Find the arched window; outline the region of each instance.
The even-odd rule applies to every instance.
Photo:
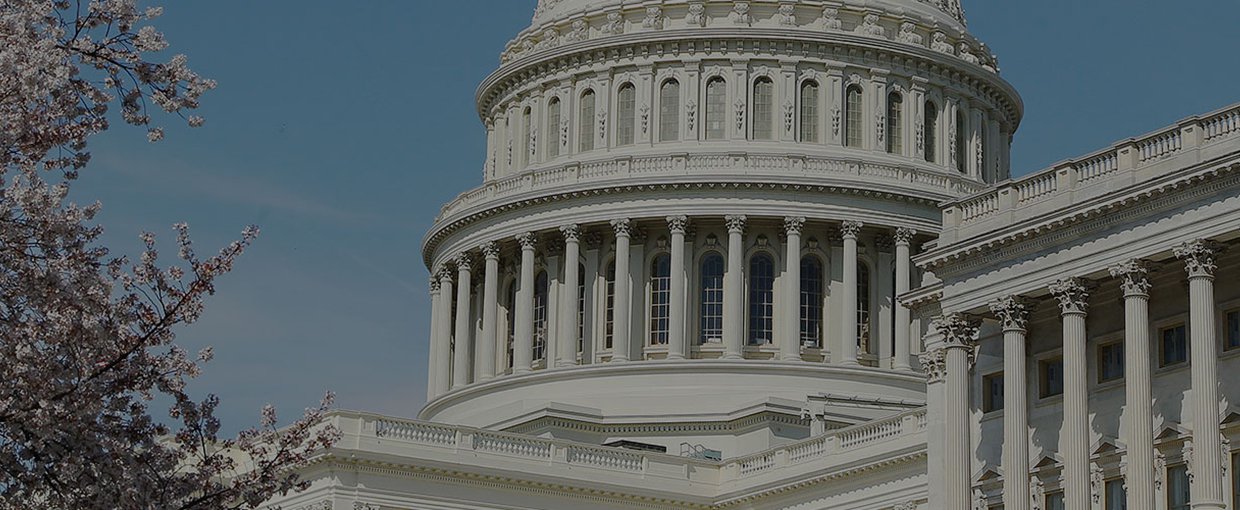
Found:
[[[664,82],[660,90],[660,129],[659,140],[665,142],[678,140],[680,127],[679,117],[680,105],[680,89],[679,84],[675,79]]]
[[[800,306],[801,342],[804,347],[817,348],[822,346],[823,320],[823,264],[817,256],[807,255],[801,259]]]
[[[548,336],[548,317],[549,279],[546,271],[542,271],[536,276],[534,288],[534,315],[533,319],[534,333],[534,345],[533,360],[545,359]]]
[[[512,369],[514,364],[514,344],[516,319],[515,321],[517,285],[515,280],[509,284],[505,303],[507,316],[506,349],[507,368]]]
[[[584,352],[585,322],[586,298],[585,267],[583,264],[579,264],[578,271],[579,280],[578,287],[577,334],[577,351],[579,354]]]
[[[903,98],[901,94],[893,91],[888,95],[887,108],[887,152],[894,154],[903,154]]]
[[[937,146],[937,135],[938,113],[937,106],[931,101],[925,102],[924,124],[923,128],[924,136],[924,159],[928,162],[935,164],[937,156],[936,152]]]
[[[750,260],[749,283],[749,345],[756,345],[770,344],[773,340],[773,307],[775,266],[772,257],[765,253],[759,253]]]
[[[753,98],[753,137],[757,140],[773,140],[775,133],[773,128],[774,116],[774,88],[773,81],[769,78],[764,77],[759,79],[754,83]]]
[[[726,81],[718,76],[709,80],[707,85],[706,102],[705,139],[710,140],[723,140],[726,136],[727,116]]]
[[[669,343],[670,323],[670,299],[671,265],[670,254],[661,254],[655,258],[651,265],[650,286],[650,345],[665,345]]]
[[[618,114],[616,126],[617,134],[617,145],[630,145],[634,143],[635,139],[635,114],[636,110],[635,101],[635,86],[630,83],[625,83],[619,88],[618,97]]]
[[[871,298],[870,270],[868,265],[864,262],[859,261],[857,275],[857,291],[858,335],[859,343],[862,352],[869,353],[871,326],[870,322]]]
[[[819,142],[819,87],[817,82],[813,81],[807,81],[802,84],[800,98],[801,103],[800,118],[801,141],[814,143]]]
[[[535,135],[533,129],[532,108],[526,107],[523,112],[523,120],[522,124],[523,128],[524,142],[523,147],[517,149],[523,154],[522,160],[525,166],[533,162]]]
[[[962,173],[967,172],[967,151],[966,120],[963,111],[958,110],[956,116],[956,138],[955,136],[956,149],[955,153],[957,170]]]
[[[596,111],[595,94],[593,90],[586,90],[581,96],[580,100],[579,121],[579,150],[583,152],[594,150],[594,132]]]
[[[606,307],[605,310],[605,349],[612,349],[614,336],[615,313],[616,267],[614,259],[608,265],[605,274]]]
[[[559,97],[552,97],[548,104],[547,123],[547,131],[545,139],[548,159],[558,157],[560,151],[561,111],[561,103]]]
[[[724,259],[720,254],[713,252],[706,255],[701,261],[700,280],[701,299],[700,308],[700,343],[722,342],[723,318],[723,288],[725,265]]]
[[[863,134],[862,121],[863,117],[862,90],[859,85],[850,85],[846,90],[846,107],[845,115],[846,133],[845,146],[854,147],[860,148],[863,144]]]

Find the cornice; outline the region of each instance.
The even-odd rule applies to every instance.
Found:
[[[764,410],[754,414],[724,421],[655,423],[601,423],[556,416],[541,416],[504,430],[511,433],[528,434],[534,431],[548,428],[580,431],[596,434],[617,434],[621,435],[704,432],[739,432],[753,429],[762,425],[774,423],[805,427],[809,427],[809,420],[796,416]]]
[[[811,475],[799,480],[783,482],[779,482],[775,485],[749,494],[716,500],[714,508],[729,508],[756,502],[766,498],[804,490],[818,484],[871,472],[884,470],[914,462],[927,460],[927,447],[923,442],[905,453],[861,463],[842,469]]]

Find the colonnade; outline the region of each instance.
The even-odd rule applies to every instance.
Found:
[[[429,395],[431,399],[455,389],[506,374],[509,367],[497,367],[497,347],[511,335],[511,373],[520,374],[543,368],[568,368],[603,359],[584,356],[573,336],[584,329],[585,300],[607,299],[607,331],[611,347],[607,362],[618,363],[647,358],[645,350],[637,348],[634,315],[648,312],[641,305],[651,295],[641,296],[645,268],[632,265],[629,256],[615,256],[613,275],[599,259],[600,233],[607,233],[616,254],[639,253],[641,243],[633,240],[656,228],[669,238],[665,249],[671,267],[659,304],[666,295],[666,342],[660,336],[659,357],[673,361],[696,357],[692,337],[701,342],[704,335],[689,334],[703,319],[692,312],[691,261],[703,254],[693,246],[695,220],[718,224],[720,218],[697,218],[675,215],[655,220],[619,218],[602,225],[565,225],[550,233],[524,232],[511,240],[493,240],[454,256],[436,271],[431,282],[432,322]],[[842,280],[830,298],[839,300],[840,315],[828,314],[826,306],[807,306],[807,290],[802,288],[803,239],[809,228],[805,217],[759,218],[768,227],[778,221],[780,237],[784,238],[780,285],[770,284],[770,317],[769,360],[806,361],[803,339],[806,309],[821,311],[817,323],[838,329],[838,351],[828,353],[826,334],[820,336],[817,347],[824,361],[860,366],[858,353],[864,329],[859,326],[859,243],[864,225],[856,221],[814,221],[820,236],[841,242]],[[744,214],[722,217],[726,237],[726,255],[722,278],[722,314],[718,358],[737,360],[752,356],[746,345],[754,345],[746,307],[754,299],[746,264],[756,249],[772,249],[766,235],[753,235],[747,231],[750,221]],[[893,333],[882,336],[894,344],[885,353],[891,369],[910,370],[913,330],[908,311],[894,305],[894,296],[909,290],[913,277],[910,259],[915,231],[907,228],[883,228],[878,231],[884,251],[894,248],[894,255],[881,254],[891,287],[889,314]],[[556,299],[535,296],[536,267],[544,256],[563,257],[554,271],[559,284],[555,286]],[[500,307],[503,244],[516,245],[515,293],[507,308]],[[481,292],[472,292],[478,258],[484,260]],[[604,293],[585,283],[605,272],[608,279]],[[549,312],[541,307],[555,307],[554,340],[547,335]],[[535,357],[536,337],[547,345],[545,360]],[[499,325],[503,313],[511,323],[506,333]],[[583,242],[594,256],[587,264]]]
[[[1197,240],[1174,247],[1174,254],[1185,263],[1190,297],[1191,400],[1192,430],[1192,504],[1194,509],[1225,509],[1222,470],[1225,461],[1220,440],[1216,357],[1214,280],[1216,248],[1208,241]],[[1118,280],[1124,296],[1125,322],[1125,393],[1127,400],[1121,439],[1126,446],[1127,509],[1134,510],[1155,509],[1155,452],[1151,398],[1151,326],[1149,318],[1150,282],[1148,264],[1139,258],[1109,268],[1110,275]],[[1091,508],[1091,453],[1086,355],[1088,300],[1095,283],[1077,277],[1055,281],[1046,288],[1060,308],[1063,348],[1063,403],[1061,436],[1065,508]],[[938,348],[922,356],[932,386],[939,384],[944,395],[946,435],[944,461],[949,468],[944,475],[946,508],[971,509],[971,464],[969,376],[976,347],[978,319],[950,312],[937,319],[931,326],[943,340]],[[1003,334],[1004,375],[1003,502],[1007,510],[1031,510],[1032,504],[1030,470],[1026,364],[1026,347],[1031,301],[1022,296],[1008,296],[992,303],[989,310],[1001,325]]]

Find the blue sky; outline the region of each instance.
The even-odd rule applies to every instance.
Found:
[[[236,237],[245,224],[260,224],[264,234],[220,285],[202,321],[182,332],[179,342],[193,349],[212,344],[217,356],[192,388],[222,396],[221,414],[229,430],[253,423],[262,404],[275,403],[287,421],[329,389],[338,393],[338,406],[412,417],[424,402],[428,322],[427,270],[421,264],[420,240],[441,205],[480,181],[486,140],[472,103],[475,86],[496,67],[503,44],[529,22],[536,0],[441,0],[216,2],[199,0],[170,3],[157,26],[201,74],[219,80],[219,88],[203,98],[206,127],[190,130],[169,119],[167,140],[149,145],[142,131],[120,126],[91,142],[95,158],[72,195],[80,202],[102,201],[106,240],[115,253],[133,253],[144,228],[172,240],[171,224],[188,221],[201,251],[213,251]],[[1240,100],[1240,58],[1233,20],[1240,19],[1240,3],[1224,0],[1167,3],[1144,0],[1042,0],[1026,2],[965,0],[972,30],[1000,56],[1003,74],[1023,95],[1027,112],[1013,148],[1014,173],[1018,175]]]

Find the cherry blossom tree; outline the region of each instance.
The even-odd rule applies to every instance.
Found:
[[[152,113],[199,127],[203,119],[189,114],[215,83],[191,71],[183,54],[159,60],[168,45],[151,23],[161,13],[158,8],[139,9],[135,0],[0,0],[0,253],[0,509],[168,509],[203,510],[260,508],[270,498],[302,487],[295,472],[339,435],[322,421],[331,404],[331,394],[292,425],[280,428],[273,408],[263,408],[259,425],[228,439],[221,436],[216,397],[194,400],[186,387],[211,357],[210,349],[192,355],[175,343],[175,331],[198,320],[218,278],[229,270],[258,233],[256,227],[245,228],[239,239],[209,257],[197,254],[185,225],[174,225],[176,256],[170,263],[161,259],[155,236],[143,232],[137,261],[110,255],[99,239],[103,229],[93,221],[101,205],[80,206],[67,200],[70,186],[89,161],[88,138],[107,129],[116,104],[123,122],[145,129],[152,143],[163,138],[163,130],[152,123]],[[151,408],[170,403],[166,418]]]

